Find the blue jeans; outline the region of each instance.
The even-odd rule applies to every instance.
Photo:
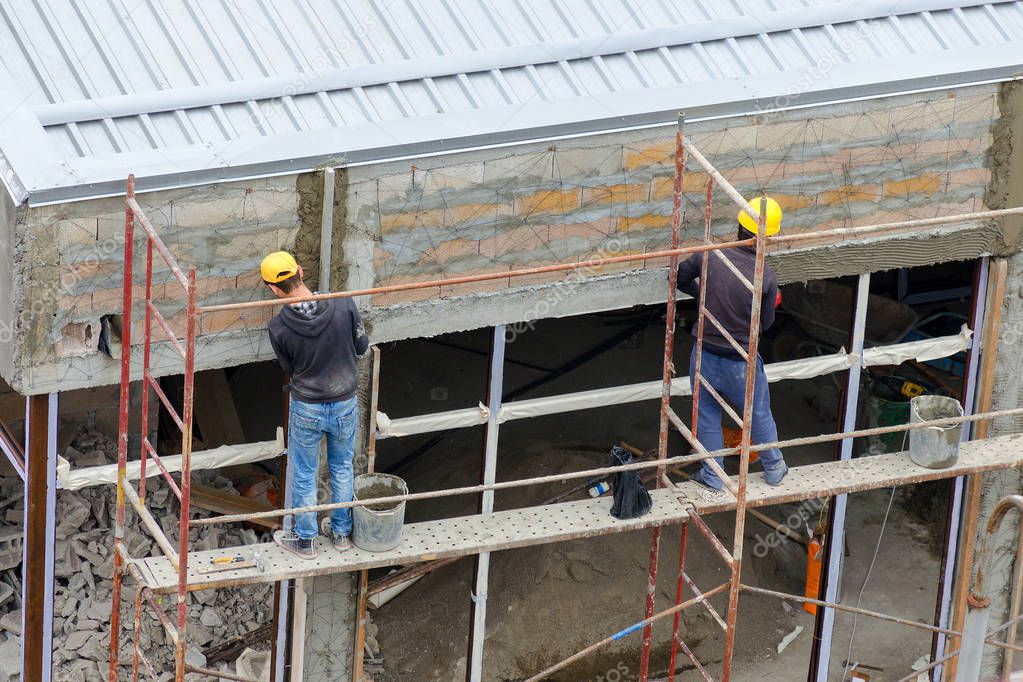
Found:
[[[746,382],[746,362],[740,359],[723,358],[704,349],[701,365],[701,375],[721,396],[737,407],[740,418],[743,414]],[[758,356],[753,398],[752,435],[752,444],[777,441],[777,428],[771,411],[769,388],[762,360]],[[700,397],[697,432],[700,443],[710,452],[724,448],[722,429],[722,410],[716,399],[703,390]],[[760,460],[765,470],[771,470],[784,465],[782,452],[775,448],[760,451]],[[707,483],[715,487],[721,487],[722,481],[705,463],[702,468],[702,476]],[[690,361],[690,377],[691,387],[695,380],[696,350],[694,346]],[[724,459],[718,456],[717,463],[722,466]]]
[[[302,402],[294,399],[290,401],[288,440],[289,466],[292,480],[291,507],[303,507],[317,504],[317,486],[320,440],[325,435],[327,440],[327,458],[332,488],[332,503],[352,501],[354,480],[353,463],[357,414],[357,397],[348,400],[318,404]],[[313,539],[319,535],[316,512],[295,514],[295,532],[301,539]],[[352,527],[351,509],[334,509],[331,515],[331,527],[334,532],[346,536],[350,535]]]

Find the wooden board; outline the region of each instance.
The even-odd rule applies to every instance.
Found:
[[[355,549],[339,554],[322,538],[317,539],[318,557],[313,560],[303,560],[270,543],[241,548],[227,548],[190,554],[189,591],[193,591],[406,564],[603,535],[685,521],[690,505],[702,514],[734,510],[735,500],[729,493],[711,494],[693,483],[680,483],[675,492],[665,489],[653,491],[654,508],[646,517],[620,522],[609,515],[610,497],[410,524],[405,527],[402,543],[392,551],[376,553]],[[781,486],[768,486],[759,472],[751,474],[748,489],[749,506],[757,507],[908,484],[1023,465],[1023,433],[963,444],[956,466],[938,471],[915,465],[904,452],[850,460],[793,467]],[[213,556],[235,551],[248,557],[255,550],[263,556],[267,568],[265,574],[253,569],[202,576],[190,566],[207,562]],[[149,588],[158,593],[176,591],[177,570],[162,556],[134,560]]]

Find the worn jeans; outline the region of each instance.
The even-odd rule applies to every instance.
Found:
[[[746,381],[746,361],[739,359],[725,358],[704,350],[702,355],[701,375],[722,397],[738,407],[738,415],[743,415]],[[771,411],[769,387],[762,360],[758,355],[753,397],[752,434],[752,444],[777,441],[777,428]],[[700,395],[697,436],[701,444],[710,452],[724,448],[722,428],[722,409],[714,398],[705,391]],[[776,448],[760,451],[760,460],[765,470],[769,471],[784,465],[782,453]],[[704,480],[713,487],[721,487],[722,481],[705,463],[701,469]],[[690,385],[695,381],[696,350],[694,346],[690,360]],[[717,457],[717,463],[722,466],[723,458]]]
[[[320,444],[322,438],[326,436],[327,459],[332,489],[332,503],[349,501],[353,500],[353,463],[357,414],[357,397],[348,400],[318,404],[301,402],[292,398],[290,402],[288,441],[289,476],[292,480],[291,507],[313,506],[317,504],[318,471]],[[295,532],[301,539],[313,539],[319,534],[316,512],[295,514]],[[334,509],[331,515],[331,527],[334,532],[346,536],[350,535],[352,527],[351,509]]]

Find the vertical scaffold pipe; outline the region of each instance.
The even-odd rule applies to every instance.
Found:
[[[187,612],[187,583],[190,499],[190,480],[194,391],[194,375],[197,325],[196,300],[196,270],[193,266],[189,271],[188,278],[185,360],[182,423],[181,513],[179,527],[179,546],[177,622],[178,638],[176,644],[176,678],[178,682],[183,682],[185,670]]]
[[[738,601],[741,588],[741,570],[745,523],[753,409],[754,389],[759,359],[758,355],[766,248],[766,218],[767,212],[766,197],[761,197],[759,204],[759,228],[756,237],[756,254],[754,275],[745,388],[738,488],[736,495],[736,515],[734,535],[733,557],[729,595],[725,649],[723,660],[722,682],[727,682],[731,679],[735,642]]]
[[[659,425],[658,460],[664,460],[667,456],[669,422],[668,411],[670,406],[671,386],[675,371],[673,360],[676,308],[676,294],[678,254],[670,256],[669,262],[667,302],[665,317],[665,341],[662,371],[662,387]],[[682,136],[684,115],[680,113],[675,136],[675,168],[671,239],[672,249],[679,249],[682,217],[682,178],[684,163],[684,148]],[[646,603],[646,618],[650,618],[654,613],[660,538],[660,527],[655,527],[652,532]],[[639,677],[641,682],[648,680],[652,630],[652,623],[644,628]],[[665,466],[657,468],[656,485],[661,488],[665,474]]]
[[[119,549],[124,537],[125,515],[125,495],[128,434],[128,412],[130,392],[130,363],[133,272],[134,215],[128,201],[134,199],[135,176],[129,174],[126,193],[123,270],[122,322],[121,339],[122,346],[118,430],[118,464],[116,490],[116,507],[114,531],[114,562],[112,598],[109,682],[118,682],[120,616],[123,563]]]

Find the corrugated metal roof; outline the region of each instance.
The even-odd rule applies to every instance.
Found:
[[[358,162],[672,121],[680,108],[693,118],[1009,78],[1023,71],[1023,0],[987,3],[906,0],[219,0],[0,0],[0,149],[4,180],[14,198],[39,203],[122,192],[124,176],[133,171],[142,190],[301,170],[327,163]]]

